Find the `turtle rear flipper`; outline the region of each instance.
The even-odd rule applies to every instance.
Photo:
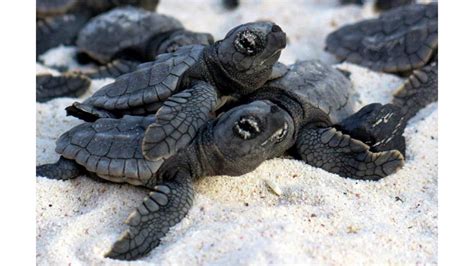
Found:
[[[121,59],[117,59],[103,66],[100,66],[97,70],[87,73],[83,74],[87,76],[92,79],[93,79],[116,78],[126,73],[129,73],[137,69],[137,67],[141,62]]]
[[[398,106],[401,108],[405,118],[407,120],[415,116],[418,111],[429,104],[438,100],[438,62],[435,61],[414,72],[413,73],[400,89],[394,94],[393,104]]]
[[[63,157],[59,157],[61,158],[56,162],[57,163],[40,165],[36,167],[36,176],[41,176],[46,177],[52,179],[62,180],[66,180],[74,178],[86,173],[85,169],[74,161],[75,160],[70,160]]]
[[[41,103],[46,102],[52,99],[60,97],[78,97],[82,95],[90,86],[91,82],[87,77],[80,75],[72,74],[68,74],[60,76],[53,76],[50,74],[42,74],[36,76],[36,101]]]
[[[179,175],[152,188],[155,190],[149,194],[135,211],[131,213],[126,222],[130,226],[127,230],[104,256],[115,259],[128,260],[133,260],[145,255],[154,248],[159,245],[161,240],[169,230],[173,226],[180,222],[188,212],[192,205],[194,194],[191,177],[188,175]]]
[[[369,146],[360,141],[353,139],[349,136],[345,135],[333,128],[326,128],[306,127],[299,133],[296,145],[296,149],[299,156],[307,163],[313,166],[321,168],[329,172],[337,174],[343,177],[364,180],[378,180],[393,173],[398,169],[402,167],[404,162],[404,157],[399,151],[395,150],[376,153],[369,151]]]
[[[379,103],[374,103],[365,106],[356,113],[348,117],[335,126],[341,132],[361,141],[370,146],[370,151],[375,152],[394,150],[399,150],[404,156],[405,152],[405,139],[402,135],[406,125],[406,121],[403,116],[399,107],[392,104],[383,105]]]
[[[145,133],[142,144],[142,148],[144,157],[150,160],[155,160],[176,153],[176,151],[190,143],[197,133],[199,128],[209,119],[211,113],[216,109],[218,97],[214,87],[206,82],[198,82],[192,87],[170,97],[156,113],[157,122],[149,126]]]
[[[93,106],[76,102],[75,101],[72,105],[65,108],[67,115],[76,117],[86,122],[93,122],[100,118],[115,118],[115,116],[111,113],[104,110],[98,109]]]

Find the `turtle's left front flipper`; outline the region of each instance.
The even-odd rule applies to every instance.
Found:
[[[399,90],[394,94],[393,103],[401,108],[406,120],[407,120],[416,115],[417,112],[429,104],[438,100],[438,63],[437,60],[427,65],[420,69],[414,71],[409,78]]]
[[[169,230],[173,226],[180,222],[188,212],[192,205],[194,193],[192,185],[192,179],[190,175],[182,172],[170,180],[167,180],[154,187],[154,191],[149,194],[144,200],[142,204],[130,215],[126,222],[130,226],[118,241],[114,243],[112,248],[105,256],[113,259],[130,260],[136,259],[145,255],[154,248],[159,245],[161,240]]]
[[[41,103],[46,102],[55,98],[62,97],[78,97],[85,93],[85,91],[89,88],[91,83],[90,79],[82,75],[76,74],[66,74],[59,76],[53,76],[50,74],[41,74],[36,76],[36,101]]]
[[[370,151],[375,152],[394,150],[399,150],[404,156],[405,152],[405,139],[402,134],[403,134],[406,124],[406,119],[404,119],[401,108],[392,104],[387,104],[383,105],[379,103],[375,103],[364,106],[356,113],[346,118],[335,127],[343,133],[363,142],[370,147]]]
[[[313,166],[321,168],[329,172],[337,174],[343,177],[365,180],[378,180],[393,173],[403,166],[404,160],[403,156],[399,151],[395,150],[380,152],[373,152],[369,151],[369,146],[360,141],[343,134],[334,128],[320,128],[310,125],[302,129],[298,135],[296,145],[296,151],[298,156],[307,163]]]
[[[175,153],[176,151],[190,143],[197,133],[199,128],[210,118],[212,112],[217,108],[218,96],[214,87],[208,83],[204,82],[198,82],[192,87],[174,95],[167,99],[161,108],[157,111],[156,116],[157,122],[149,126],[145,132],[142,144],[142,149],[144,157],[150,160],[155,160],[161,157],[165,157]]]

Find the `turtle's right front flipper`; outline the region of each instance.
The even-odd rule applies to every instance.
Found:
[[[296,150],[299,156],[307,163],[313,166],[321,168],[329,172],[337,174],[343,177],[365,180],[377,180],[393,173],[403,166],[404,160],[403,156],[399,151],[395,150],[374,153],[370,151],[368,146],[360,141],[353,139],[349,136],[345,135],[333,128],[319,128],[310,126],[301,130],[298,136],[296,146]]]
[[[210,118],[211,113],[215,110],[218,101],[218,97],[214,87],[208,83],[204,82],[198,82],[192,87],[170,97],[156,113],[157,122],[149,126],[145,133],[142,144],[143,156],[151,161],[161,157],[165,157],[175,153],[176,151],[190,143],[197,133],[199,128]]]
[[[67,159],[63,157],[59,157],[61,158],[56,162],[57,163],[40,165],[36,167],[36,175],[46,177],[52,179],[62,180],[66,180],[74,178],[86,173],[85,169],[74,161]]]
[[[160,244],[161,240],[169,230],[183,219],[190,209],[192,205],[194,193],[192,185],[192,179],[190,175],[183,174],[182,173],[153,187],[154,191],[149,194],[135,211],[131,213],[126,223],[130,226],[117,242],[114,243],[111,249],[105,256],[113,259],[130,260],[136,259],[147,254],[147,253]]]

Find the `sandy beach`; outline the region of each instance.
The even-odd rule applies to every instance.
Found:
[[[298,263],[323,265],[398,264],[437,264],[438,206],[438,103],[432,103],[410,120],[404,134],[407,142],[405,166],[396,173],[376,182],[357,181],[340,177],[296,160],[277,158],[265,162],[253,172],[238,177],[220,176],[206,177],[195,184],[196,194],[193,208],[183,221],[171,229],[160,245],[147,256],[131,263],[103,258],[104,254],[125,229],[124,219],[141,201],[148,191],[133,186],[97,182],[84,176],[68,181],[56,181],[41,177],[36,177],[36,257],[38,265],[245,265],[290,264]],[[335,58],[324,51],[325,36],[344,24],[376,16],[370,5],[360,6],[339,6],[334,0],[292,1],[243,1],[236,11],[225,11],[217,0],[199,1],[180,1],[162,0],[156,12],[177,17],[189,30],[211,32],[217,40],[223,38],[227,31],[235,26],[246,22],[264,19],[275,21],[288,34],[289,42],[281,57],[281,62],[291,64],[297,60],[318,59],[330,64],[336,63]],[[55,162],[60,156],[54,152],[56,138],[72,127],[81,123],[78,119],[66,116],[64,108],[78,99],[60,98],[49,102],[36,104],[36,157],[38,165]],[[348,63],[334,65],[351,73],[351,80],[359,96],[358,108],[373,102],[389,103],[392,93],[402,85],[404,80],[398,76],[379,73]],[[42,57],[44,65],[37,64],[37,73],[54,72],[46,65],[60,65],[75,69],[78,65],[70,59],[74,51],[74,47],[60,47],[50,51]],[[92,88],[78,100],[84,99],[113,79],[93,80]],[[277,195],[267,184],[271,184],[282,192]]]

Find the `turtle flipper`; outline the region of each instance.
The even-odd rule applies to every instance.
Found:
[[[405,83],[394,95],[393,103],[401,108],[406,120],[408,120],[415,115],[421,109],[427,105],[438,100],[438,62],[434,61],[420,69],[413,72]]]
[[[111,250],[107,252],[105,256],[113,259],[132,260],[145,255],[154,248],[159,245],[161,240],[169,230],[173,226],[180,222],[185,216],[191,208],[194,194],[190,175],[187,176],[177,176],[170,180],[165,181],[159,185],[154,187],[154,191],[149,194],[135,211],[131,213],[126,222],[130,226],[119,240],[113,244]]]
[[[400,108],[392,104],[383,105],[379,103],[375,103],[364,106],[356,113],[348,117],[335,126],[339,130],[344,134],[347,134],[356,139],[361,141],[370,146],[370,151],[377,152],[393,150],[397,150],[404,154],[405,154],[405,139],[402,134],[406,125],[406,121],[403,117]]]
[[[71,115],[80,119],[87,122],[93,122],[100,118],[117,118],[113,114],[105,110],[102,110],[90,105],[77,102],[74,102],[72,105],[65,108],[66,112],[68,116]]]
[[[157,122],[148,127],[145,133],[142,144],[142,149],[144,157],[150,160],[153,160],[173,154],[178,150],[188,144],[194,137],[197,133],[199,128],[208,120],[212,111],[214,111],[217,105],[217,94],[213,86],[204,82],[199,82],[192,87],[172,96],[165,101],[163,105],[156,114]]]
[[[103,66],[101,66],[96,70],[92,72],[88,73],[83,73],[87,76],[92,79],[115,78],[116,78],[126,73],[129,73],[135,70],[140,63],[141,62],[121,59],[117,59]]]
[[[78,97],[82,95],[90,86],[91,82],[87,77],[80,75],[72,74],[68,74],[60,76],[53,76],[50,74],[42,74],[36,76],[36,101],[41,103],[46,102],[55,98],[62,97]]]
[[[51,179],[64,180],[72,179],[82,174],[85,174],[85,169],[75,162],[75,161],[67,159],[63,157],[59,157],[61,158],[56,162],[57,163],[40,165],[36,167],[36,175],[46,177]]]
[[[296,148],[298,155],[307,163],[311,165],[339,175],[347,178],[366,180],[378,180],[393,173],[398,169],[403,166],[404,159],[402,154],[396,150],[381,152],[376,153],[369,151],[369,146],[360,141],[353,139],[349,136],[345,135],[333,128],[305,127],[299,134],[297,139]]]

